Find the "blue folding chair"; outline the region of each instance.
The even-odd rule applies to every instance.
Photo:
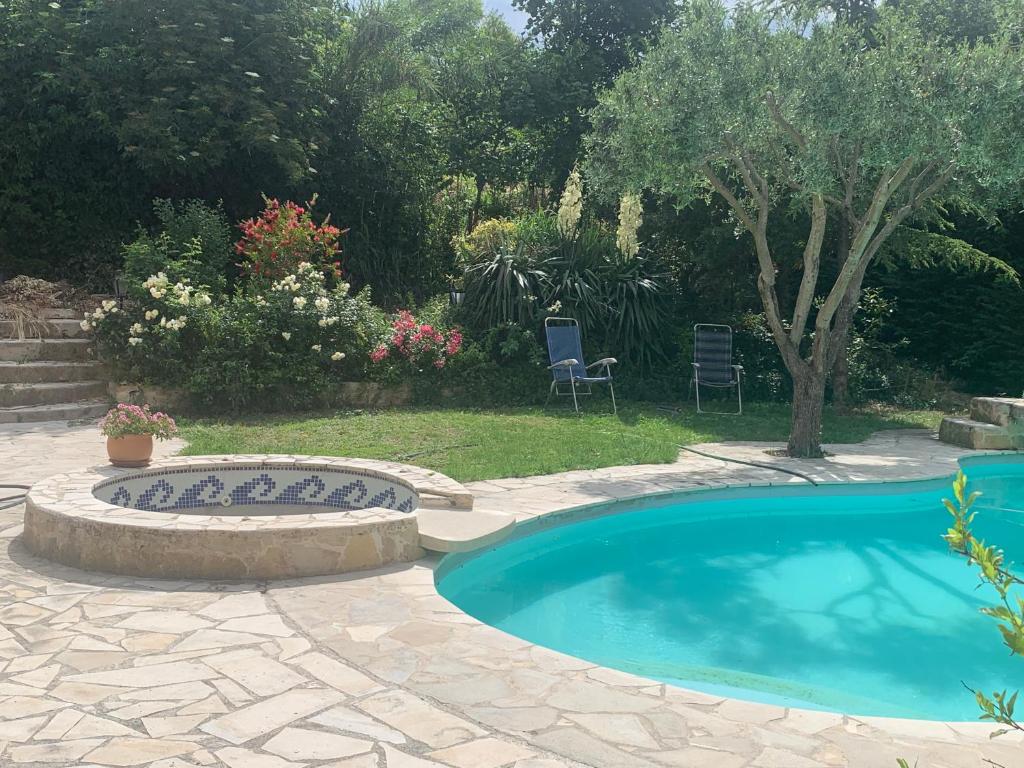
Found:
[[[545,319],[545,331],[550,363],[548,367],[553,377],[548,397],[548,402],[552,394],[559,396],[572,396],[576,412],[579,413],[578,396],[592,394],[591,385],[596,384],[608,384],[613,406],[613,413],[618,414],[610,366],[617,363],[616,359],[610,357],[601,359],[589,365],[585,364],[582,349],[579,324],[575,319],[550,317]],[[589,370],[603,367],[603,372],[597,376],[588,375]],[[577,385],[586,385],[586,391],[577,390]],[[565,384],[569,384],[569,391],[563,391]]]
[[[697,412],[742,415],[742,395],[741,382],[742,366],[732,364],[732,329],[729,325],[707,324],[696,324],[694,328],[694,350],[693,373],[690,383],[690,391],[696,391]],[[701,409],[700,390],[701,385],[713,388],[736,388],[738,400],[738,410],[734,412],[706,411]]]

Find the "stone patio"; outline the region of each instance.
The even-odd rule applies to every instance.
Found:
[[[266,583],[224,583],[140,580],[71,570],[30,556],[19,541],[22,511],[19,507],[0,512],[0,676],[0,766],[117,766],[263,768],[555,768],[655,766],[785,768],[894,766],[897,755],[929,767],[981,766],[985,758],[1007,766],[1018,763],[1022,740],[1015,735],[989,740],[991,726],[858,718],[729,700],[657,684],[543,649],[475,621],[439,596],[433,586],[433,560],[344,576]],[[738,483],[802,482],[773,470],[747,467],[683,453],[676,464],[621,468],[470,484],[480,507],[507,510],[522,518],[640,493]],[[832,446],[833,457],[814,463],[767,457],[763,445],[701,446],[702,450],[799,470],[822,480],[911,478],[951,473],[961,452],[922,432],[883,433],[859,446]],[[0,481],[26,483],[54,473],[77,469],[103,456],[94,431],[45,425],[0,432]]]

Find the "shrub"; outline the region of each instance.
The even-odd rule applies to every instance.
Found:
[[[231,234],[227,218],[220,207],[211,207],[198,200],[189,200],[177,205],[168,200],[158,199],[153,202],[154,213],[159,223],[155,235],[141,230],[133,242],[123,247],[123,275],[129,286],[138,288],[148,276],[163,272],[175,283],[187,279],[195,285],[206,286],[214,291],[223,290],[231,259]]]
[[[496,242],[494,250],[481,250],[477,261],[467,268],[464,274],[465,294],[464,311],[468,320],[476,329],[486,329],[509,323],[535,327],[541,314],[541,297],[549,292],[550,275],[523,243],[513,245],[507,242]]]
[[[516,241],[517,225],[515,221],[504,219],[490,219],[482,222],[468,234],[457,236],[452,243],[463,266],[473,265],[508,247]]]
[[[100,306],[82,322],[95,333],[101,353],[122,377],[135,381],[184,388],[191,396],[194,403],[204,408],[279,410],[315,406],[328,393],[332,380],[365,378],[371,339],[377,340],[384,315],[371,305],[366,290],[353,298],[344,282],[328,289],[324,275],[313,264],[302,264],[297,272],[271,284],[265,293],[250,291],[215,297],[183,281],[172,285],[165,273],[151,276],[122,311],[112,301]]]
[[[242,259],[240,266],[245,274],[258,282],[275,280],[296,272],[301,264],[306,263],[340,276],[339,245],[341,230],[329,224],[329,217],[317,226],[310,212],[317,201],[315,197],[304,207],[288,200],[282,205],[278,200],[265,198],[265,208],[259,217],[243,221],[239,226],[243,233],[242,237],[235,245],[236,252]]]
[[[943,504],[953,518],[953,523],[943,535],[951,551],[965,559],[968,565],[977,567],[980,582],[994,589],[998,598],[997,604],[980,609],[982,613],[996,620],[1005,645],[1014,656],[1024,654],[1024,600],[1020,596],[1020,588],[1024,582],[1012,569],[1012,562],[998,546],[988,544],[973,533],[972,525],[978,512],[971,507],[982,494],[977,491],[967,494],[967,477],[961,469],[953,482],[954,500],[943,499]],[[979,719],[1006,726],[990,734],[990,739],[1013,730],[1024,731],[1024,724],[1017,721],[1014,711],[1019,692],[1008,695],[1006,690],[993,692],[990,696],[982,691],[976,691],[964,683],[965,688],[973,693],[981,711]]]
[[[418,373],[424,370],[444,368],[448,361],[462,350],[463,340],[461,332],[456,328],[444,328],[444,319],[438,316],[432,321],[426,317],[416,318],[409,310],[400,310],[392,321],[389,335],[371,351],[370,358],[374,364],[390,361]],[[434,302],[434,316],[441,314],[436,309],[440,302]]]
[[[420,377],[413,380],[415,397],[418,402],[439,402],[464,404],[474,407],[493,405],[525,405],[542,403],[547,395],[550,375],[544,366],[545,352],[533,331],[514,324],[504,324],[487,331],[476,339],[466,338],[462,351],[431,379]]]

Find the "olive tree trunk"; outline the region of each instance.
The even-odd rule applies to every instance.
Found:
[[[793,392],[790,434],[787,446],[787,453],[791,456],[801,458],[821,458],[824,454],[821,448],[822,420],[826,375],[811,370],[793,373]]]

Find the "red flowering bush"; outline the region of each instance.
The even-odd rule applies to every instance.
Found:
[[[419,323],[411,312],[402,309],[392,323],[390,336],[385,342],[371,351],[370,356],[373,363],[379,363],[389,358],[399,357],[405,359],[417,369],[422,369],[426,367],[443,368],[451,358],[462,350],[463,337],[458,329],[453,328],[446,331],[428,323]]]
[[[329,224],[329,217],[319,225],[312,219],[311,210],[316,200],[315,196],[305,207],[288,200],[282,205],[278,200],[265,198],[265,208],[260,217],[243,221],[239,226],[243,236],[235,245],[236,253],[243,259],[239,266],[251,277],[262,280],[275,280],[297,272],[301,263],[308,262],[339,277],[341,273],[339,259],[341,230]]]

